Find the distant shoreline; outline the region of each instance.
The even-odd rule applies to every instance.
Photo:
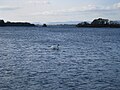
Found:
[[[91,23],[85,22],[78,23],[77,25],[75,24],[66,24],[52,25],[42,24],[44,25],[38,25],[32,24],[28,22],[8,22],[10,21],[4,22],[4,20],[0,20],[0,27],[4,27],[8,26],[15,27],[47,27],[52,26],[52,27],[56,26],[61,27],[68,27],[72,26],[70,27],[74,26],[78,28],[120,28],[120,22],[114,21],[110,21],[109,19],[105,19],[99,18],[98,19],[94,19]]]
[[[33,24],[26,22],[8,22],[10,21],[4,22],[4,20],[0,20],[0,27],[9,26],[14,26],[18,27],[23,26],[32,27],[37,25]]]
[[[86,22],[82,22],[76,25],[76,27],[86,27],[99,28],[120,28],[120,23],[115,21],[110,21],[109,19],[105,19],[99,18],[98,19],[94,19],[91,23]]]

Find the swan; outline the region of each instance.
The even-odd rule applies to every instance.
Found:
[[[52,50],[59,50],[59,44],[55,45],[54,45],[50,47]]]

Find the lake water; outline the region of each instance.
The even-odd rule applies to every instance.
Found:
[[[33,27],[0,27],[0,90],[120,90],[120,29],[114,28],[84,28],[66,27],[62,28],[52,27],[45,28]],[[60,44],[59,50],[51,50],[49,46]]]

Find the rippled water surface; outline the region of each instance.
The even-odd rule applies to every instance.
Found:
[[[0,27],[0,90],[120,90],[120,29],[110,28],[58,28],[50,27],[46,28],[32,27]],[[60,50],[51,50],[49,46],[60,44]]]

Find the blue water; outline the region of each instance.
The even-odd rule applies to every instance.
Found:
[[[33,27],[0,27],[0,90],[120,90],[120,29],[110,28],[78,28],[70,27],[72,28],[66,27],[62,28],[52,27],[45,28]],[[60,44],[59,50],[51,50],[49,46]]]

